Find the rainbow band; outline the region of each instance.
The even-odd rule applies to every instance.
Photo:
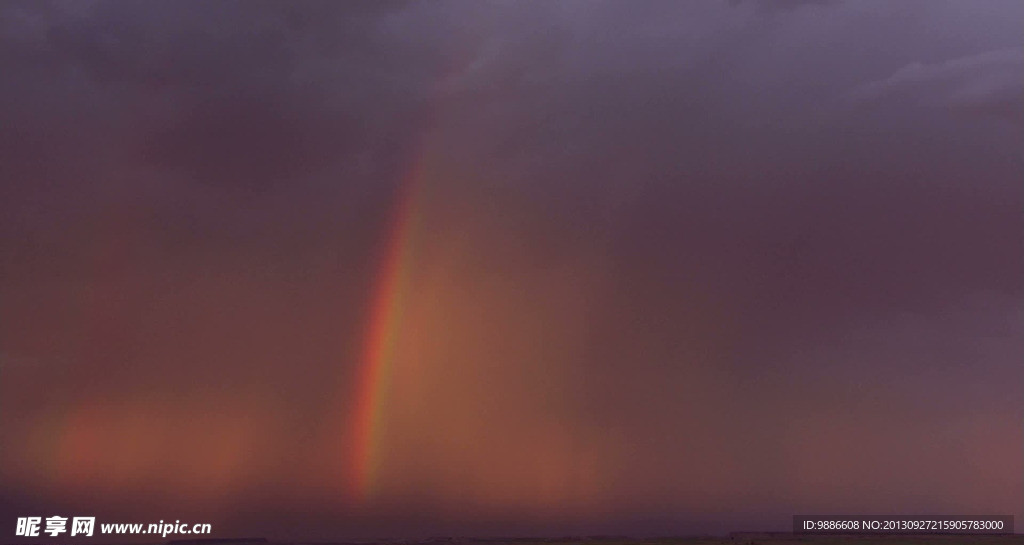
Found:
[[[432,137],[423,135],[413,157],[413,162],[399,189],[385,244],[385,252],[378,284],[372,300],[368,334],[356,382],[355,404],[353,413],[354,453],[350,476],[355,497],[362,502],[368,499],[376,492],[378,474],[382,458],[381,444],[384,433],[385,409],[402,320],[401,312],[406,303],[413,264],[413,241],[419,216],[422,180],[427,170],[427,158],[431,155],[425,147]],[[438,81],[458,81],[477,60],[482,38],[469,36],[469,42],[463,52],[452,59],[448,69],[439,74]],[[435,120],[442,116],[443,106],[442,102],[433,102],[426,119]]]
[[[356,499],[365,500],[374,494],[381,458],[381,445],[389,387],[402,320],[402,311],[409,287],[409,278],[412,267],[412,241],[415,224],[417,190],[421,169],[422,158],[418,158],[417,163],[399,191],[387,236],[379,283],[372,300],[368,335],[356,385],[353,428],[355,440],[354,458],[351,475]]]

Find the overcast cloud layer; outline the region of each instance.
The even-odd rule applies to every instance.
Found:
[[[177,519],[214,523],[216,537],[258,534],[296,539],[439,534],[687,533],[786,528],[795,512],[1023,514],[1024,200],[1024,5],[1017,1],[747,1],[695,2],[6,2],[0,5],[0,469],[2,517],[94,512],[108,522]],[[353,455],[348,420],[386,235],[398,195],[415,181],[417,224],[408,242],[414,251],[388,398],[378,494],[371,502],[353,500],[339,471]]]

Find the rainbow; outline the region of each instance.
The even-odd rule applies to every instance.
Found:
[[[409,288],[409,277],[412,269],[413,249],[412,241],[417,217],[418,186],[423,174],[423,157],[416,157],[413,167],[399,190],[387,233],[384,256],[378,282],[371,303],[368,333],[356,381],[356,390],[353,413],[354,457],[351,469],[355,497],[363,502],[373,495],[381,458],[381,443],[390,382],[402,320],[402,313]]]
[[[356,500],[363,501],[373,497],[382,457],[381,448],[390,382],[402,323],[402,310],[406,306],[414,257],[414,240],[421,213],[422,186],[432,154],[428,150],[434,131],[426,130],[415,150],[411,167],[401,181],[386,236],[384,255],[370,307],[368,330],[356,377],[352,426],[354,441],[350,478]],[[471,36],[466,48],[452,58],[446,70],[438,74],[437,82],[459,80],[476,61],[483,37]],[[432,129],[445,110],[443,101],[435,101],[429,107],[425,118]]]

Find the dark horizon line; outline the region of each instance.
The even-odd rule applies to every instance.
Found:
[[[796,536],[802,536],[810,538],[821,537],[854,537],[872,539],[911,536],[924,538],[929,537],[936,538],[958,536],[1003,538],[1008,537],[1024,536],[1022,532],[1002,533],[966,533],[942,532],[924,533],[920,532],[892,533],[840,533],[820,534],[798,533],[791,531],[769,531],[743,530],[724,533],[705,533],[640,537],[625,535],[568,535],[544,537],[532,536],[479,537],[465,536],[435,536],[427,538],[378,538],[334,540],[310,540],[280,541],[263,537],[186,539],[163,541],[162,545],[217,545],[266,543],[271,544],[288,543],[306,545],[365,545],[377,543],[390,544],[425,545],[447,543],[553,543],[580,542],[618,542],[625,541],[643,543],[654,543],[666,541],[707,538],[722,538],[763,537],[776,538]],[[134,545],[147,545],[140,542]]]
[[[237,538],[210,538],[127,542],[113,541],[98,545],[116,544],[121,545],[239,545],[256,544],[279,545],[370,545],[375,544],[420,545],[447,543],[555,543],[578,542],[619,542],[648,543],[701,539],[731,540],[744,539],[784,539],[799,536],[813,540],[817,538],[851,538],[873,540],[892,538],[913,537],[921,539],[949,539],[954,536],[975,538],[984,537],[999,539],[1023,537],[1024,533],[1018,532],[998,534],[988,533],[887,533],[867,534],[859,533],[813,534],[797,533],[790,531],[745,531],[731,531],[725,534],[707,533],[680,535],[666,535],[654,537],[634,537],[626,535],[598,535],[543,537],[494,537],[438,536],[420,539],[387,538],[332,540],[280,540],[261,537]]]

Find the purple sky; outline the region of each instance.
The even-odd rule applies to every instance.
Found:
[[[19,516],[95,513],[107,522],[182,520],[214,523],[214,537],[253,535],[300,539],[446,534],[657,534],[788,528],[795,513],[1024,514],[1024,33],[1024,5],[1017,0],[372,2],[75,2],[0,3],[0,517],[0,533]],[[379,488],[371,502],[352,499],[338,470],[354,456],[344,413],[352,408],[386,236],[398,195],[413,181],[418,188],[403,277],[407,283],[380,433]]]

